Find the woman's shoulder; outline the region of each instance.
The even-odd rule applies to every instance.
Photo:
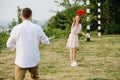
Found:
[[[79,27],[82,27],[82,24],[80,22]]]

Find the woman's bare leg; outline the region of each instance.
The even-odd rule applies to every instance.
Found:
[[[74,49],[70,48],[70,58],[71,64],[73,61],[73,50]]]
[[[73,48],[73,61],[76,61],[76,48]]]

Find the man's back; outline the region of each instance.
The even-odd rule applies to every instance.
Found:
[[[38,50],[38,46],[40,41],[40,36],[42,35],[40,26],[38,26],[34,24],[29,21],[24,21],[23,23],[17,26],[16,27],[16,31],[15,29],[16,32],[14,33],[18,33],[16,35],[16,46],[20,48],[17,49],[22,49],[19,51],[22,51],[24,53],[30,53],[35,51]]]
[[[16,57],[15,64],[19,65],[21,67],[29,67],[34,66],[39,63],[37,62],[40,60],[39,49],[39,43],[42,42],[45,44],[49,44],[49,40],[45,35],[40,26],[37,25],[32,23],[31,21],[27,20],[25,21],[23,21],[23,23],[19,25],[15,26],[11,33],[11,38],[13,39],[8,40],[7,44],[8,46],[8,47],[16,45]],[[11,42],[15,42],[13,43],[11,45]]]

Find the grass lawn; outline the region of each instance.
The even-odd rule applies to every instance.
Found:
[[[79,65],[76,67],[71,67],[70,64],[69,55],[69,51],[66,47],[66,44],[67,38],[57,38],[52,40],[50,45],[47,46],[41,45],[40,49],[41,51],[41,60],[39,66],[39,72],[40,80],[120,80],[120,35],[101,35],[103,36],[99,38],[95,36],[92,36],[91,38],[91,42],[86,42],[84,38],[80,38],[79,41],[79,46],[77,52],[77,61]],[[0,80],[14,80],[14,64],[15,52],[10,52],[10,50],[8,49],[3,49],[1,54],[0,52]],[[30,80],[30,77],[28,71],[25,78],[25,80]]]

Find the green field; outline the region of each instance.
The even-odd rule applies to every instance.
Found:
[[[91,38],[91,42],[86,42],[86,40],[84,38],[80,38],[79,41],[79,46],[77,52],[77,61],[79,65],[76,67],[71,67],[70,64],[69,55],[69,51],[66,47],[66,44],[67,38],[58,38],[51,40],[51,44],[47,46],[41,45],[41,60],[39,66],[39,72],[40,80],[120,80],[120,35],[103,35],[103,36],[99,38],[95,36],[92,36]],[[14,60],[15,52],[10,52],[10,50],[8,49],[3,49],[1,54],[0,52],[0,80],[14,80]],[[25,80],[30,80],[30,77],[28,71],[25,78]]]

